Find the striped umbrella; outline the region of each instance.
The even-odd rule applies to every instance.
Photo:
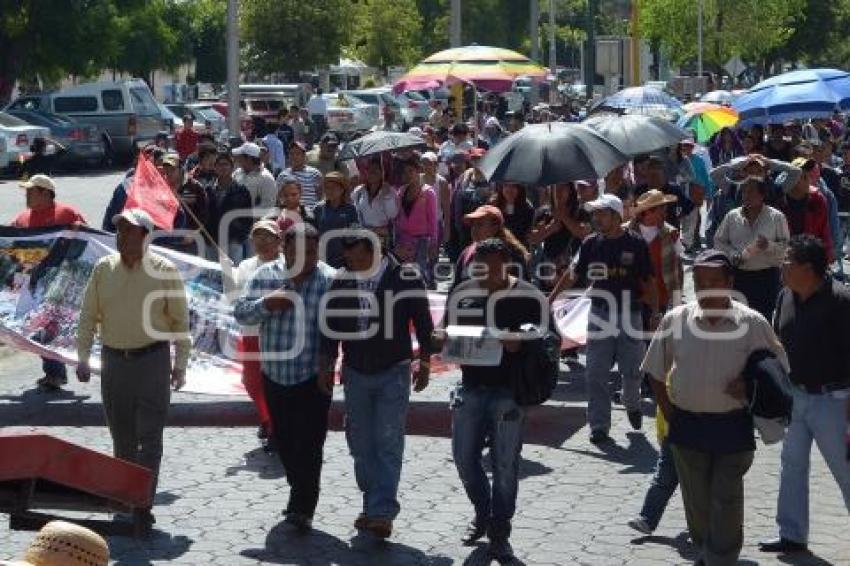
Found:
[[[461,82],[474,84],[478,88],[498,92],[509,91],[516,77],[525,76],[537,81],[546,80],[546,69],[524,56],[514,51],[493,47],[473,45],[470,46],[448,49],[434,54],[422,61],[394,84],[394,92],[400,92],[436,88]]]
[[[677,125],[684,129],[689,129],[695,132],[696,141],[703,143],[707,142],[711,137],[725,127],[732,127],[739,121],[738,112],[728,107],[706,103],[697,103],[690,106],[688,112],[679,121]]]

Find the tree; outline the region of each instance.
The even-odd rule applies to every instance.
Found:
[[[390,66],[398,65],[409,66],[415,64],[421,57],[420,39],[422,20],[415,0],[366,0],[357,7],[351,52],[369,65],[385,70]]]
[[[705,0],[703,14],[703,56],[707,66],[720,66],[730,57],[737,54],[750,61],[757,59],[788,40],[793,32],[793,16],[804,9],[805,0]],[[644,36],[651,41],[657,41],[674,65],[678,65],[695,60],[697,56],[697,3],[678,0],[640,0],[640,26]]]
[[[221,83],[226,82],[226,18],[227,0],[195,0],[191,5],[191,11],[192,49],[195,60],[195,76],[198,82]]]
[[[354,5],[350,0],[243,0],[240,5],[240,21],[241,37],[244,43],[243,56],[244,68],[251,72],[263,74],[309,70],[318,66],[336,63],[344,45],[348,44],[351,36]]]
[[[91,74],[103,68],[114,56],[118,49],[118,39],[114,31],[113,23],[117,13],[111,0],[70,0],[63,2],[62,9],[57,9],[54,3],[37,0],[7,0],[0,3],[0,101],[8,100],[17,81],[36,82],[40,79],[55,81],[68,73],[83,75]]]

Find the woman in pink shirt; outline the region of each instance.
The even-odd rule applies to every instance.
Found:
[[[439,221],[436,195],[432,188],[421,184],[421,163],[417,156],[403,162],[403,185],[399,192],[400,210],[395,220],[396,254],[402,262],[417,262],[430,289],[433,287],[432,265],[437,259],[439,251]]]

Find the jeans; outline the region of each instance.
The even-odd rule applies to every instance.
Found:
[[[367,517],[394,520],[400,511],[400,506],[397,498],[404,448],[406,418],[411,386],[411,368],[409,362],[402,362],[378,374],[363,374],[344,364],[342,368],[346,410],[345,432],[349,448],[354,461],[356,483],[363,494],[363,512]]]
[[[467,387],[461,386],[454,393],[452,401],[452,452],[460,479],[475,510],[475,523],[487,526],[490,539],[508,538],[511,530],[511,521],[515,511],[518,486],[518,474],[525,412],[515,403],[511,390],[494,387]],[[490,441],[490,458],[493,477],[492,486],[483,467],[482,451],[488,437]]]
[[[669,501],[677,489],[679,481],[670,445],[665,438],[661,443],[659,456],[654,473],[644,500],[643,506],[639,514],[653,531],[657,528]]]
[[[42,366],[45,376],[62,380],[67,380],[67,375],[66,366],[61,362],[43,357],[42,360]]]
[[[586,349],[586,386],[588,399],[587,418],[591,431],[601,430],[607,433],[611,425],[611,393],[609,385],[611,369],[615,361],[622,378],[622,401],[627,411],[639,411],[641,376],[639,370],[645,351],[645,343],[636,336],[631,336],[623,329],[632,327],[632,334],[642,329],[642,317],[639,310],[630,310],[629,318],[623,320],[622,312],[618,312],[611,326],[616,328],[616,335],[601,337],[593,335],[599,332],[599,328],[593,321],[594,316],[601,320],[610,320],[608,309],[594,306],[591,309],[591,319],[588,325],[588,337]]]
[[[266,400],[273,425],[273,434],[290,489],[289,500],[285,511],[312,518],[318,502],[324,445],[328,428],[328,414],[332,397],[320,391],[315,378],[292,386],[283,386],[263,377]]]
[[[737,564],[743,542],[744,496],[744,476],[752,464],[754,457],[754,451],[726,453],[713,453],[687,449],[673,444],[672,451],[680,481],[683,500],[689,532],[694,545],[701,554],[700,558],[706,566],[732,566]]]
[[[841,491],[846,507],[850,512],[850,463],[846,458],[845,433],[847,425],[847,414],[848,392],[815,395],[793,388],[794,402],[791,423],[787,430],[781,456],[780,486],[776,519],[781,537],[800,543],[807,543],[809,532],[809,477],[811,446],[814,439]]]

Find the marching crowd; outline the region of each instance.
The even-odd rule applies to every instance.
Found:
[[[280,456],[291,488],[285,518],[296,530],[309,531],[317,505],[328,412],[338,366],[345,395],[347,438],[364,504],[354,526],[381,538],[390,537],[396,515],[409,395],[428,385],[431,360],[447,340],[445,325],[492,326],[504,332],[499,360],[490,367],[461,364],[462,379],[452,395],[452,450],[458,473],[475,512],[462,542],[488,537],[493,557],[508,560],[526,408],[514,395],[513,382],[532,346],[516,333],[527,323],[553,333],[549,308],[568,293],[591,297],[585,370],[589,440],[603,450],[611,442],[612,398],[618,397],[634,430],[642,429],[641,397],[651,395],[657,401],[660,455],[641,510],[629,524],[643,534],[652,534],[677,486],[681,486],[690,537],[704,565],[735,564],[743,544],[744,477],[754,458],[753,385],[746,375],[756,354],[784,377],[794,407],[784,437],[777,515],[778,538],[761,544],[767,553],[805,550],[808,539],[808,476],[811,443],[816,442],[850,510],[850,464],[844,438],[850,412],[850,295],[842,281],[846,219],[850,212],[850,136],[842,117],[723,131],[706,147],[687,139],[653,155],[639,155],[602,177],[541,187],[490,183],[478,165],[487,152],[525,124],[525,115],[509,114],[502,121],[485,106],[467,124],[436,105],[429,122],[408,132],[422,138],[420,146],[344,161],[339,158],[339,137],[302,126],[310,114],[297,108],[285,113],[277,131],[255,131],[256,138],[231,149],[204,135],[178,135],[176,152],[154,144],[143,150],[180,201],[174,235],[157,233],[156,243],[175,250],[233,263],[234,317],[243,327],[244,383],[257,408],[266,445]],[[191,347],[186,298],[173,264],[148,251],[146,237],[158,229],[145,210],[125,207],[133,169],[115,190],[100,227],[117,235],[118,253],[96,264],[82,304],[78,335],[80,380],[89,380],[91,347],[97,331],[103,344],[100,385],[116,456],[159,470],[170,386],[181,388]],[[22,228],[86,223],[72,206],[56,201],[62,186],[38,172],[24,182],[28,207],[12,223]],[[173,363],[166,338],[151,339],[142,321],[144,297],[163,290],[146,313],[154,329],[179,336]],[[443,281],[449,290],[445,320],[434,325],[426,293]],[[45,359],[42,387],[53,391],[66,382],[65,366]],[[696,299],[683,304],[684,264],[692,264]],[[493,466],[490,480],[481,461],[486,447]],[[322,246],[324,234],[346,232]]]

